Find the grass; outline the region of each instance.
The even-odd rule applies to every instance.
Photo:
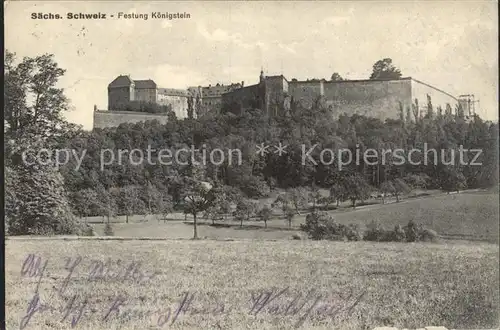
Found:
[[[328,212],[338,222],[344,224],[358,223],[362,229],[372,221],[377,221],[388,230],[399,224],[406,225],[410,219],[435,231],[445,238],[463,240],[480,240],[498,243],[499,237],[498,214],[498,194],[490,192],[464,192],[459,194],[433,196],[415,199],[415,198],[403,200],[399,203],[370,205],[363,207],[359,207],[355,210],[344,208],[340,210]],[[212,222],[208,220],[200,220],[199,236],[214,239],[232,238],[237,239],[288,239],[299,230],[299,225],[305,221],[305,214],[299,215],[294,218],[292,231],[288,229],[287,222],[276,213],[273,219],[268,222],[268,228],[264,230],[264,224],[259,221],[246,222],[241,229],[239,223],[231,221],[217,222],[226,225],[216,227],[207,225]],[[185,225],[183,216],[176,221],[159,222],[151,217],[148,222],[114,223],[113,227],[116,236],[137,237],[191,238],[192,234],[192,225]],[[94,224],[97,235],[103,235],[104,224]]]
[[[499,226],[498,219],[499,213],[498,194],[486,192],[466,192],[461,194],[443,195],[409,200],[387,205],[378,205],[365,209],[361,209],[351,212],[333,214],[335,221],[345,224],[354,223],[365,226],[373,220],[378,222],[388,229],[392,229],[397,224],[405,225],[411,220],[435,231],[446,238],[454,239],[483,240],[494,242],[499,242]]]
[[[430,325],[440,325],[450,328],[490,328],[498,326],[499,299],[498,294],[498,245],[484,243],[468,244],[423,244],[395,243],[287,241],[238,241],[226,242],[203,240],[197,241],[57,241],[6,240],[6,301],[7,329],[19,329],[19,322],[26,313],[38,279],[20,275],[27,253],[34,253],[49,261],[39,286],[40,301],[57,309],[70,305],[72,294],[79,294],[68,318],[61,322],[64,312],[60,310],[37,311],[31,318],[27,329],[70,329],[71,318],[78,314],[78,305],[85,296],[88,302],[77,325],[79,329],[158,329],[157,322],[162,314],[165,322],[170,309],[170,319],[162,328],[183,329],[292,329],[298,324],[301,317],[305,315],[303,329],[372,329],[376,326],[390,325],[402,328],[418,328]],[[87,281],[91,259],[104,260],[142,261],[141,270],[147,275],[156,272],[156,276],[144,280],[144,284],[133,284],[132,280],[105,280]],[[314,297],[296,314],[284,315],[283,309],[300,293],[304,296],[311,290],[324,296],[308,315],[307,310],[313,303]],[[289,291],[270,303],[256,315],[251,315],[252,295],[257,299],[258,293],[287,287]],[[57,293],[68,273],[64,268],[67,256],[74,259],[78,254],[84,258],[74,271],[64,294],[60,298]],[[190,309],[179,314],[173,325],[172,321],[186,290],[195,294]],[[112,313],[106,321],[102,320],[118,296],[124,297],[127,301],[118,314]],[[333,306],[342,308],[335,314],[325,314]],[[203,308],[217,308],[216,313],[211,313]],[[355,297],[363,296],[355,305]],[[221,313],[222,302],[226,308]]]
[[[132,217],[130,223],[113,223],[112,228],[116,237],[154,237],[168,239],[160,241],[119,240],[115,241],[93,240],[77,241],[8,239],[6,245],[6,295],[7,329],[19,329],[20,320],[25,316],[39,279],[40,304],[51,307],[44,310],[36,309],[26,329],[68,329],[73,316],[79,329],[291,329],[299,326],[306,329],[372,329],[377,326],[395,326],[401,328],[420,328],[431,325],[440,325],[449,328],[491,328],[499,326],[498,265],[499,245],[472,241],[484,240],[498,243],[498,192],[466,192],[458,194],[406,199],[400,203],[381,205],[368,205],[351,210],[344,206],[330,213],[337,222],[365,226],[375,219],[387,228],[413,220],[451,239],[438,244],[406,243],[337,242],[301,240],[291,240],[306,215],[296,216],[293,228],[288,229],[286,221],[275,216],[264,230],[262,222],[246,222],[241,229],[238,222],[227,221],[211,227],[211,221],[200,222],[198,236],[216,240],[170,240],[192,238],[192,224],[181,215],[175,215],[175,221],[158,222],[156,218]],[[104,262],[112,260],[112,273],[134,261],[141,263],[140,270],[126,280],[108,279],[88,280],[93,259]],[[36,254],[49,262],[42,276],[22,276],[23,263],[28,253]],[[68,274],[68,268],[78,255],[84,257],[72,274],[65,293],[57,293]],[[118,313],[113,313],[103,320],[113,303],[121,297],[125,300]],[[185,311],[178,311],[186,291],[193,300]],[[104,224],[94,224],[98,236],[104,234]],[[261,303],[262,310],[252,309],[252,300]],[[262,305],[267,293],[272,294],[267,306]],[[138,279],[141,272],[147,275],[141,283],[134,283]],[[287,308],[294,299],[296,311]],[[272,300],[279,291],[287,288],[282,295]],[[78,320],[79,310],[83,305],[82,314]],[[121,266],[117,268],[116,260],[121,260]],[[235,241],[216,241],[229,238]],[[76,295],[73,306],[71,298]]]

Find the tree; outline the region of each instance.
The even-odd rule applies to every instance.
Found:
[[[399,178],[397,178],[392,181],[392,184],[394,188],[394,194],[396,197],[397,202],[401,201],[400,200],[400,195],[409,193],[411,191],[411,187],[403,180]]]
[[[410,187],[415,188],[425,189],[427,186],[430,179],[429,176],[424,173],[420,173],[418,174],[410,174],[404,177],[403,179]]]
[[[94,189],[88,188],[73,193],[70,198],[71,200],[71,204],[72,208],[75,212],[81,218],[90,216],[98,214],[99,202],[99,197],[97,193]]]
[[[264,221],[265,227],[266,229],[267,227],[267,221],[269,221],[272,215],[272,209],[267,205],[266,205],[260,209],[257,214],[262,221]]]
[[[427,95],[427,112],[425,116],[426,118],[433,119],[434,117],[434,108],[432,102],[431,96],[428,93]]]
[[[296,187],[298,188],[293,188],[286,192],[287,197],[285,198],[288,198],[296,213],[300,215],[300,209],[305,207],[307,205],[308,197],[308,192],[305,188],[301,187]]]
[[[188,97],[187,100],[188,107],[187,110],[187,114],[189,119],[193,119],[194,117],[194,102],[193,97]]]
[[[346,188],[346,195],[347,199],[351,200],[353,209],[355,209],[356,205],[356,201],[360,200],[364,200],[368,198],[372,189],[368,184],[362,175],[356,173],[348,176],[343,179],[344,190]]]
[[[227,214],[231,212],[231,202],[227,200],[218,200],[208,209],[207,210],[205,214],[206,217],[211,218],[212,222],[213,226],[214,225],[216,220],[225,220],[227,215]]]
[[[331,77],[330,81],[343,81],[345,80],[339,73],[335,72],[334,72]]]
[[[272,204],[272,207],[279,206],[283,212],[285,218],[290,211],[291,210],[299,215],[299,209],[305,205],[307,201],[307,192],[304,188],[298,187],[300,188],[294,188],[290,189],[283,194],[279,195]]]
[[[6,139],[17,139],[23,136],[37,137],[39,139],[56,139],[69,130],[75,129],[76,125],[70,124],[64,120],[63,113],[69,109],[68,101],[63,93],[63,89],[56,88],[57,81],[66,73],[54,60],[54,56],[47,54],[31,58],[26,56],[20,63],[15,64],[15,54],[7,50],[5,58],[4,112],[5,132]]]
[[[443,190],[449,193],[450,192],[454,191],[458,192],[466,188],[467,186],[466,178],[465,177],[460,169],[455,167],[447,167],[443,172],[443,176],[441,185]]]
[[[16,167],[14,171],[10,170],[6,172],[6,189],[13,190],[13,194],[7,194],[7,212],[6,217],[8,224],[9,234],[14,235],[42,235],[65,234],[78,234],[78,224],[71,210],[67,193],[64,187],[62,176],[52,167],[35,164],[30,166],[24,164]]]
[[[226,215],[230,213],[232,208],[232,203],[236,203],[242,199],[241,192],[240,194],[239,190],[229,186],[223,186],[217,181],[212,188],[212,193],[215,199],[209,208],[205,212],[206,217],[212,218],[212,224],[215,224],[215,220],[220,219],[225,219]]]
[[[51,160],[45,158],[46,166],[36,162],[29,164],[23,160],[22,154],[26,151],[30,161],[34,159],[36,151],[44,148],[51,150],[63,139],[78,131],[76,126],[64,121],[63,112],[69,109],[68,102],[61,89],[55,87],[65,71],[59,68],[52,55],[43,55],[32,58],[26,57],[20,62],[16,64],[15,54],[7,51],[4,58],[5,69],[4,98],[4,134],[6,142],[4,148],[5,166],[10,169],[6,173],[5,181],[10,191],[7,195],[7,211],[12,213],[6,215],[10,234],[66,234],[79,232],[79,225],[71,211],[69,200],[63,177],[57,170]]]
[[[114,231],[112,225],[108,221],[105,225],[104,231],[104,235],[107,236],[114,236]]]
[[[373,65],[373,70],[369,80],[382,79],[400,79],[402,76],[401,71],[392,64],[392,59],[388,58],[383,59],[378,61]]]
[[[394,194],[395,192],[395,188],[392,182],[390,181],[385,181],[381,184],[380,189],[380,190],[382,194],[382,204],[386,203],[385,202],[385,196],[390,194]]]
[[[140,197],[141,191],[140,187],[134,186],[127,186],[120,189],[118,204],[119,209],[125,211],[126,219],[126,223],[129,223],[129,215],[143,215],[146,210],[146,206]]]
[[[116,196],[117,194],[111,190],[105,189],[100,185],[96,190],[100,198],[100,202],[98,206],[98,215],[100,216],[107,217],[107,222],[110,223],[110,218],[116,215],[117,211],[117,198],[118,200],[120,195]]]
[[[336,203],[337,209],[339,206],[339,202],[344,201],[347,199],[346,194],[347,193],[346,189],[344,185],[340,183],[336,183],[335,185],[334,183],[330,189],[330,196]]]
[[[331,203],[333,203],[335,201],[333,197],[331,196],[323,196],[325,197],[321,197],[318,201],[318,203],[323,205],[322,209],[324,210],[328,210]]]
[[[242,227],[243,223],[244,220],[249,221],[251,217],[256,211],[256,204],[248,200],[242,199],[237,204],[235,212],[235,218],[239,220],[240,220],[240,227]]]
[[[142,194],[145,198],[145,203],[146,211],[150,214],[158,214],[163,216],[165,222],[167,217],[171,213],[173,209],[173,205],[172,198],[168,193],[167,188],[161,185],[160,184],[160,189],[148,181],[142,189]]]
[[[310,191],[308,193],[308,198],[313,204],[313,210],[316,210],[317,203],[321,200],[322,196],[320,192],[319,188],[317,185],[313,184],[311,187]]]
[[[212,185],[207,182],[202,181],[198,179],[185,176],[182,180],[183,185],[182,198],[184,202],[184,213],[193,215],[193,239],[198,239],[197,226],[197,217],[199,213],[205,211],[212,206],[215,200],[215,196],[211,191]]]
[[[286,219],[287,219],[289,228],[291,228],[292,221],[295,216],[296,212],[295,210],[289,207],[285,207],[284,211]]]

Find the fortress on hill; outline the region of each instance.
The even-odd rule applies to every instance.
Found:
[[[175,114],[177,118],[188,118],[188,104],[192,101],[194,117],[210,111],[218,111],[225,105],[241,111],[250,108],[258,108],[264,110],[269,116],[280,116],[294,104],[309,108],[317,101],[331,110],[334,117],[344,113],[349,115],[356,114],[382,119],[399,119],[401,104],[405,114],[410,109],[415,100],[419,101],[420,115],[424,116],[427,111],[427,101],[430,96],[434,110],[440,106],[444,111],[455,111],[457,104],[461,105],[467,118],[473,115],[469,100],[458,98],[440,89],[410,77],[393,80],[348,80],[336,81],[316,80],[299,81],[295,79],[287,80],[283,75],[267,76],[261,71],[258,84],[244,86],[244,82],[225,85],[221,84],[176,89],[159,87],[153,80],[134,80],[126,75],[120,75],[108,85],[108,110],[98,110],[94,107],[94,128],[115,127],[122,123],[132,123],[150,120],[159,120],[161,124],[167,122],[167,115],[162,113],[149,113],[123,110],[129,103],[146,102],[169,107]]]

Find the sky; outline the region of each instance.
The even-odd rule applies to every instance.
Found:
[[[173,88],[244,81],[246,85],[256,84],[262,67],[267,75],[282,74],[289,79],[328,78],[335,72],[348,79],[368,79],[374,63],[383,58],[390,58],[406,77],[412,77],[430,84],[456,96],[463,94],[473,94],[480,100],[478,114],[485,119],[498,120],[498,7],[495,1],[333,2],[200,2],[168,2],[12,1],[4,3],[5,23],[5,48],[20,57],[53,53],[59,66],[67,70],[59,85],[70,100],[72,110],[66,114],[67,120],[83,125],[87,130],[92,127],[94,104],[100,109],[107,109],[107,85],[119,74],[128,74],[134,79],[153,79],[160,87]],[[78,20],[66,18],[67,13],[100,13],[107,13],[107,20]],[[151,12],[190,13],[190,19],[152,19]],[[31,20],[31,13],[60,13],[65,19],[53,20]],[[148,19],[117,19],[118,12],[148,14]]]

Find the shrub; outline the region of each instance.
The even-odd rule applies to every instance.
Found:
[[[9,232],[10,235],[65,235],[78,233],[78,222],[72,213],[62,177],[55,169],[49,166],[33,165],[27,165],[23,163],[14,168],[7,168],[5,177],[6,181],[5,185],[6,191],[6,219]]]
[[[414,220],[410,220],[407,225],[404,229],[406,236],[407,241],[410,242],[415,242],[419,240],[419,233],[421,229],[417,224],[412,221]]]
[[[431,229],[429,229],[423,228],[423,229],[420,234],[420,239],[421,241],[430,242],[434,242],[439,240],[439,236],[437,232]]]
[[[401,242],[405,242],[406,240],[406,233],[401,225],[396,225],[393,231],[392,235],[393,241]]]
[[[87,224],[83,224],[81,227],[79,235],[82,236],[95,236],[94,228],[91,225]]]
[[[250,198],[259,198],[268,197],[270,193],[270,189],[267,183],[262,179],[258,177],[250,176],[246,176],[241,179],[239,183],[239,188],[244,194]]]
[[[110,223],[108,222],[107,222],[104,229],[104,235],[107,236],[114,236],[114,232],[112,227]]]
[[[324,212],[314,212],[307,215],[305,223],[300,226],[302,231],[306,232],[311,239],[316,240],[320,240],[324,239],[331,240],[341,240],[346,239],[350,241],[354,241],[363,240],[358,225],[351,225],[347,226],[334,222],[333,218]]]
[[[308,234],[309,237],[314,240],[320,240],[325,238],[327,231],[326,227],[327,223],[326,219],[328,216],[323,212],[316,212],[307,215],[306,217],[305,224],[301,224],[300,227],[301,230]]]
[[[363,236],[357,224],[351,224],[349,225],[344,227],[343,237],[347,238],[347,240],[352,241],[359,241],[363,240]]]
[[[383,229],[381,225],[377,222],[376,221],[372,221],[367,227],[367,229],[364,234],[364,240],[367,241],[386,241],[388,235],[387,231]]]
[[[390,242],[388,241],[397,242],[407,242],[430,241],[436,241],[440,236],[433,230],[424,228],[421,224],[416,224],[411,219],[405,227],[399,225],[395,226],[393,230],[385,230],[378,223],[374,222],[369,224],[363,239],[367,241]]]

